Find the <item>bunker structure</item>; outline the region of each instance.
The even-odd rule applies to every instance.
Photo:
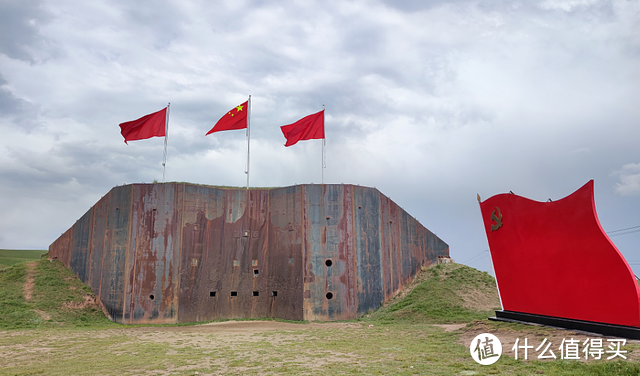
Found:
[[[49,257],[58,259],[91,288],[110,319],[123,324],[200,322],[220,319],[273,317],[294,320],[326,321],[352,319],[377,308],[407,285],[422,267],[437,262],[438,256],[449,256],[449,246],[428,230],[395,203],[374,188],[343,184],[310,184],[268,189],[224,188],[183,183],[127,184],[113,188],[49,247]]]

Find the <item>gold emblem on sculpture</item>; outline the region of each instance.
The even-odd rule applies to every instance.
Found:
[[[491,230],[492,232],[498,230],[501,226],[502,228],[502,217],[503,217],[499,208],[495,206],[495,210],[494,210],[491,215],[491,221],[495,221],[495,226],[492,222],[491,224]],[[497,216],[496,214],[496,209],[497,211]]]

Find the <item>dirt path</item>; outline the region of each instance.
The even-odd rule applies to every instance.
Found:
[[[36,271],[37,261],[26,263],[27,274],[26,275],[25,283],[23,287],[23,294],[25,301],[29,302],[32,298],[35,282],[34,278]],[[33,309],[34,312],[40,316],[42,320],[46,321],[51,319],[51,316],[45,312],[37,309]]]
[[[26,263],[27,272],[26,276],[26,280],[23,289],[23,294],[26,301],[28,302],[32,297],[34,285],[34,279],[35,269],[37,264],[37,261]]]

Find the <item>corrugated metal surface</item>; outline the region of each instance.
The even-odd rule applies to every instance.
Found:
[[[402,289],[422,266],[435,262],[438,255],[448,255],[448,246],[376,189],[349,185],[304,185],[274,189],[226,189],[188,184],[168,183],[164,184],[138,184],[114,188],[65,233],[50,246],[50,256],[58,258],[94,290],[114,321],[126,323],[163,323],[205,321],[222,318],[245,318],[274,317],[296,320],[338,320],[354,318],[378,307]]]
[[[170,323],[177,321],[178,304],[177,293],[180,265],[181,211],[174,209],[181,206],[183,185],[152,184],[154,185],[133,185],[130,245],[127,260],[130,272],[127,284],[125,306],[127,323],[137,322]]]
[[[303,309],[303,229],[302,222],[304,201],[302,187],[298,186],[269,190],[269,204],[267,208],[268,215],[267,244],[261,251],[263,255],[263,262],[266,267],[264,271],[267,282],[265,293],[268,299],[269,311],[268,317],[274,317],[293,320],[304,320]]]
[[[114,322],[125,323],[124,300],[125,283],[130,271],[126,263],[129,250],[129,242],[131,227],[131,199],[133,186],[121,186],[111,190],[109,194],[109,204],[107,208],[107,220],[105,229],[93,229],[93,231],[105,231],[101,284],[99,291],[94,290],[100,297],[102,303]]]
[[[98,296],[100,296],[100,292],[102,280],[102,272],[104,257],[109,250],[105,248],[105,243],[107,222],[109,205],[109,199],[110,195],[106,195],[96,203],[92,209],[93,215],[93,225],[91,229],[90,266],[88,281],[87,283]]]
[[[356,254],[358,277],[357,293],[358,301],[358,315],[363,314],[378,307],[384,300],[382,266],[383,256],[381,240],[382,234],[380,212],[381,206],[378,191],[369,188],[355,187],[354,192],[354,204],[356,208],[354,212],[354,235],[356,243]]]

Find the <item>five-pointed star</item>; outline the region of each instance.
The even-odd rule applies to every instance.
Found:
[[[237,112],[242,111],[243,109],[243,105],[240,105],[236,107]],[[227,113],[233,117],[235,114],[234,115],[231,111]]]

